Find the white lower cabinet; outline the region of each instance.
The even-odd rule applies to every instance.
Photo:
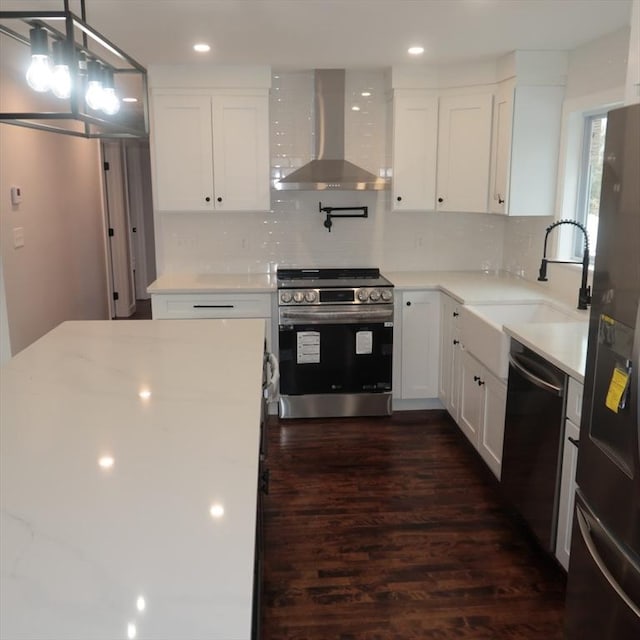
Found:
[[[461,357],[460,402],[460,412],[458,424],[462,431],[478,451],[487,465],[498,479],[500,478],[503,443],[507,385],[494,375],[468,352],[463,350]]]
[[[567,407],[565,425],[565,434],[562,463],[561,482],[558,511],[558,522],[556,544],[556,557],[562,566],[568,570],[569,563],[576,485],[576,472],[578,456],[578,443],[580,436],[580,431],[579,427],[581,416],[583,385],[570,377],[567,399]]]
[[[264,318],[266,323],[267,346],[269,350],[272,341],[271,332],[271,313],[272,295],[268,293],[165,293],[161,294],[152,294],[152,319],[213,319],[236,318]]]
[[[396,389],[399,375],[399,393],[395,396],[404,400],[429,399],[438,398],[438,372],[440,341],[439,333],[440,321],[440,293],[436,291],[403,291],[399,297],[401,306],[399,310],[400,328],[399,347],[394,350],[399,358],[394,386]]]
[[[562,462],[561,486],[559,502],[558,523],[556,543],[556,556],[561,565],[568,570],[571,542],[573,515],[576,485],[575,478],[578,454],[577,444],[580,432],[578,426],[568,419],[565,422],[565,437]]]
[[[459,321],[459,304],[456,300],[445,294],[441,294],[440,337],[440,362],[439,397],[442,403],[457,423],[459,419],[459,409],[462,348]]]

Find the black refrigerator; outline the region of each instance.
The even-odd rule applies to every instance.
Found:
[[[640,108],[640,104],[610,111],[608,115],[594,278],[576,483],[577,487],[567,591],[566,635],[568,640],[639,640],[640,636],[640,426],[638,403],[640,383]]]

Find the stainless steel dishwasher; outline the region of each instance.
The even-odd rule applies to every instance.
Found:
[[[568,375],[517,341],[512,340],[510,356],[501,482],[504,494],[526,522],[542,546],[551,553],[555,550],[562,455],[564,436],[564,421]]]

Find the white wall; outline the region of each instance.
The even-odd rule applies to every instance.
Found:
[[[582,113],[623,103],[624,98],[629,48],[629,28],[624,28],[570,52],[566,94],[563,111],[563,122],[556,218],[574,216],[577,184],[576,175],[582,137]],[[554,221],[555,217],[533,218],[515,218],[507,219],[504,240],[504,268],[529,280],[536,281],[542,256],[545,228]],[[551,264],[548,270],[548,283],[538,283],[551,293],[572,304],[577,300],[577,292],[580,285],[581,268],[577,266]],[[550,246],[552,253],[559,244],[560,228],[552,232]],[[558,249],[560,259],[570,258]]]
[[[41,132],[0,123],[0,237],[9,331],[13,355],[66,319],[104,319],[108,317],[99,151],[98,142],[57,134]],[[12,185],[21,186],[23,196],[21,205],[11,205],[10,190]],[[14,228],[23,228],[25,243],[22,248],[13,248]],[[2,89],[4,95],[12,89],[5,80]]]
[[[307,266],[378,266],[385,270],[497,269],[501,267],[505,222],[503,218],[491,215],[424,212],[418,213],[390,212],[390,192],[310,192],[272,191],[272,210],[265,213],[156,213],[156,235],[161,262],[158,273],[193,271],[202,272],[266,272],[273,264]],[[273,174],[286,173],[310,160],[313,154],[312,131],[312,75],[308,72],[274,74],[271,95],[271,145]],[[359,101],[361,112],[346,112],[346,146],[348,159],[377,174],[388,165],[389,151],[386,138],[388,100],[385,75],[380,71],[347,71],[346,95]],[[336,220],[330,233],[323,226],[324,217],[318,210],[320,201],[323,206],[369,206],[369,218]],[[373,93],[365,104],[358,92],[365,87]]]

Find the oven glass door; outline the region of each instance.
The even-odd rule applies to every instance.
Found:
[[[280,393],[286,395],[346,393],[366,393],[389,392],[392,387],[392,364],[393,322],[326,323],[321,324],[311,323],[281,324],[279,330]]]

